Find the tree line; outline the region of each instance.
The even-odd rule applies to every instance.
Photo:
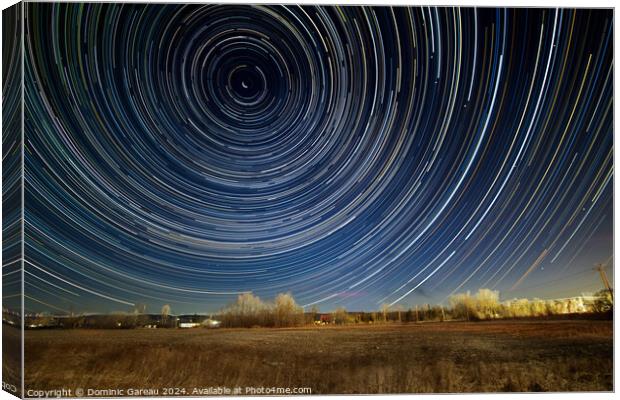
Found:
[[[544,300],[523,298],[500,302],[499,290],[481,289],[473,295],[469,292],[452,295],[448,299],[449,306],[424,304],[408,307],[383,305],[379,311],[369,312],[352,312],[340,307],[327,313],[320,313],[316,306],[305,312],[295,301],[290,293],[278,295],[273,302],[266,302],[251,293],[239,295],[237,301],[222,310],[217,316],[221,320],[224,327],[290,327],[314,324],[334,324],[338,325],[364,323],[368,324],[379,323],[459,320],[476,321],[494,319],[540,317],[568,314],[591,313],[611,315],[613,304],[611,293],[602,290],[594,295],[594,301],[581,302],[575,299]]]
[[[267,327],[287,327],[300,326],[310,322],[307,318],[302,307],[298,305],[290,293],[282,294],[278,294],[275,298],[273,302],[266,302],[251,293],[246,293],[238,296],[237,301],[221,311],[218,315],[223,327],[252,327],[256,326]]]
[[[343,306],[322,314],[316,305],[306,311],[298,305],[290,293],[280,293],[271,301],[265,301],[251,293],[241,294],[234,302],[215,314],[214,318],[220,322],[222,327],[273,327],[278,328],[322,324],[355,324],[408,323],[413,322],[458,320],[473,321],[513,318],[544,317],[559,315],[588,313],[611,317],[613,305],[612,293],[605,290],[600,291],[587,301],[582,298],[547,300],[522,298],[501,302],[499,292],[487,289],[481,289],[473,295],[469,292],[456,294],[448,297],[448,306],[424,304],[407,307],[383,305],[379,311],[367,312],[357,312],[347,311]],[[172,317],[170,305],[164,305],[159,314],[146,314],[146,306],[138,303],[132,312],[92,315],[68,316],[61,318],[48,315],[40,315],[26,318],[26,328],[37,327],[127,329],[145,327],[174,328],[178,326],[179,318]]]

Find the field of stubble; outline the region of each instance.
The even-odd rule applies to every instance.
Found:
[[[554,391],[612,391],[613,342],[612,321],[467,322],[455,322],[377,326],[331,327],[286,329],[152,330],[51,330],[26,332],[26,389],[89,388],[155,388],[174,387],[187,389],[213,387],[309,387],[314,394],[369,393],[469,392]]]

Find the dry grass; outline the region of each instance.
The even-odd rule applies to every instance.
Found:
[[[2,381],[8,383],[6,390],[10,391],[10,388],[14,388],[18,391],[12,394],[19,394],[21,387],[21,331],[6,324],[2,324]]]
[[[531,322],[508,322],[452,323],[281,329],[159,330],[55,330],[26,332],[26,389],[54,389],[62,387],[104,388],[160,388],[170,386],[186,388],[220,386],[310,387],[313,394],[368,393],[551,391],[612,391],[613,346],[612,323],[608,321],[559,321]]]

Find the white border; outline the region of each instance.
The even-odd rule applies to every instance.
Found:
[[[547,7],[570,8],[614,8],[614,21],[615,23],[615,2],[610,0],[562,0],[515,1],[497,0],[442,0],[419,0],[415,1],[407,0],[335,0],[281,0],[277,1],[255,0],[251,1],[237,0],[204,1],[198,0],[179,0],[157,1],[136,0],[123,2],[148,3],[203,3],[226,4],[299,4],[322,5],[334,4],[349,5],[389,5],[412,6],[511,7]],[[422,400],[445,398],[456,396],[460,399],[475,399],[484,398],[517,400],[534,398],[580,400],[585,398],[589,400],[610,399],[615,397],[613,393],[589,393],[569,392],[571,393],[507,394],[475,394],[409,395],[374,395],[373,398],[384,399],[395,398]],[[620,220],[620,216],[615,212],[620,204],[620,200],[616,188],[616,179],[614,173],[614,254],[619,239],[615,232]],[[619,165],[620,156],[615,149],[619,132],[619,123],[616,118],[618,102],[614,101],[614,166]],[[617,342],[618,334],[615,328],[616,309],[614,320],[614,361],[619,359]],[[327,399],[356,399],[360,396],[340,396],[330,395],[319,397]],[[619,42],[619,34],[614,22],[614,56],[616,52],[616,47]],[[9,0],[0,0],[1,9],[7,8],[17,2]],[[0,400],[7,400],[16,398],[5,392],[0,390]],[[614,388],[618,388],[618,368],[614,364]],[[616,92],[615,83],[618,77],[618,68],[614,68],[614,100]],[[243,397],[243,399],[277,399],[278,397]],[[614,287],[618,287],[615,271],[613,275]],[[23,100],[22,102],[22,144],[23,142]],[[22,170],[22,205],[23,203],[23,168]],[[112,1],[92,0],[88,2],[110,2]],[[23,207],[22,209],[22,237],[23,233]],[[22,286],[23,284],[23,265],[22,267]],[[23,58],[22,60],[22,77],[23,75]],[[22,256],[23,254],[23,237],[22,239]],[[162,399],[179,399],[162,397]],[[23,83],[22,85],[22,101],[23,99]],[[65,0],[59,2],[71,2]]]

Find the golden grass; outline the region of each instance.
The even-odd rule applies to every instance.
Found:
[[[215,387],[220,386],[310,387],[315,394],[364,393],[429,393],[533,391],[612,391],[613,341],[611,321],[556,321],[536,322],[510,321],[473,323],[437,323],[398,325],[280,329],[160,330],[56,330],[26,331],[26,389],[54,389],[62,387],[111,388]]]

